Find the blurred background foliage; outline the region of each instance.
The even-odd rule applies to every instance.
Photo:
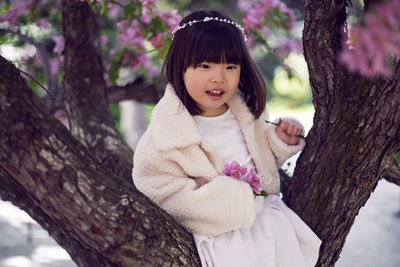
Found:
[[[304,11],[303,2],[295,0],[223,0],[219,1],[203,0],[192,1],[188,0],[123,0],[119,1],[109,0],[96,1],[88,0],[99,17],[101,50],[103,54],[104,74],[107,86],[127,84],[138,77],[144,77],[148,83],[160,84],[160,72],[164,57],[170,43],[170,35],[164,35],[184,16],[195,10],[204,9],[214,9],[227,13],[245,27],[250,40],[248,45],[254,60],[261,70],[268,87],[268,98],[270,109],[289,109],[303,107],[309,108],[312,103],[312,97],[306,63],[302,54],[301,34],[302,35]],[[63,61],[63,44],[61,24],[61,0],[2,0],[0,4],[0,53],[21,68],[32,75],[49,89],[58,99],[62,99]],[[361,0],[353,0],[348,8],[350,22],[359,22],[362,12],[363,5]],[[110,105],[111,112],[117,121],[117,126],[121,131],[119,105]],[[29,84],[37,94],[44,98],[48,95],[32,80],[28,79]],[[158,46],[156,38],[162,38]],[[151,113],[151,104],[147,111]]]

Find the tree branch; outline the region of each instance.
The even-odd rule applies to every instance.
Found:
[[[387,168],[383,175],[383,178],[392,183],[396,184],[400,186],[400,166],[397,162],[395,157],[394,156],[390,158],[387,164]]]
[[[178,266],[182,265],[197,266],[199,262],[192,236],[178,224],[165,212],[156,206],[119,175],[104,167],[94,155],[67,131],[65,127],[49,114],[12,64],[0,56],[0,125],[0,198],[11,201],[26,211],[46,229],[58,243],[66,249],[78,266]]]
[[[280,168],[278,170],[280,181],[281,184],[280,189],[283,195],[285,195],[287,191],[289,185],[292,178],[292,177],[288,175],[285,171]]]
[[[107,89],[107,98],[110,103],[117,103],[123,100],[133,100],[141,102],[146,103],[154,104],[158,102],[161,97],[161,93],[159,89],[155,86],[146,84],[143,78],[137,78],[136,80],[124,86],[114,86]]]

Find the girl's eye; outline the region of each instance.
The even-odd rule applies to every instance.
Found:
[[[237,66],[235,65],[230,65],[226,67],[228,68],[226,69],[230,70],[237,69]]]
[[[196,66],[204,69],[206,69],[210,68],[210,66],[206,64],[202,63],[200,64],[199,64]]]

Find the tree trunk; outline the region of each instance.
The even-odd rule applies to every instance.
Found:
[[[99,157],[104,165],[112,170],[120,176],[131,182],[132,160],[133,155],[131,150],[123,141],[116,129],[115,124],[108,107],[105,82],[103,76],[103,68],[99,42],[99,28],[96,15],[94,13],[86,2],[77,1],[63,0],[62,5],[62,19],[63,33],[65,40],[65,48],[63,52],[65,59],[65,73],[64,82],[65,102],[71,118],[72,126],[71,132]]]
[[[305,2],[305,22],[303,34],[304,53],[308,65],[315,109],[314,125],[307,137],[307,145],[298,160],[293,179],[284,197],[284,201],[310,226],[323,241],[317,266],[333,266],[338,258],[346,237],[360,208],[364,205],[385,170],[386,163],[400,147],[400,67],[398,61],[392,80],[368,80],[356,75],[349,75],[337,61],[337,55],[340,49],[340,35],[346,18],[345,9],[345,1],[310,1]]]
[[[199,265],[198,259],[192,236],[163,211],[157,207],[130,184],[108,169],[68,132],[66,128],[53,117],[48,114],[13,65],[0,56],[0,120],[2,127],[0,127],[0,195],[2,199],[9,200],[29,213],[38,223],[42,225],[59,244],[64,247],[79,266],[162,266]]]

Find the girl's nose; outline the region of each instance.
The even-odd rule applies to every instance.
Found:
[[[224,72],[222,68],[215,68],[213,72],[212,81],[213,83],[217,83],[224,82],[225,80],[225,76]]]

